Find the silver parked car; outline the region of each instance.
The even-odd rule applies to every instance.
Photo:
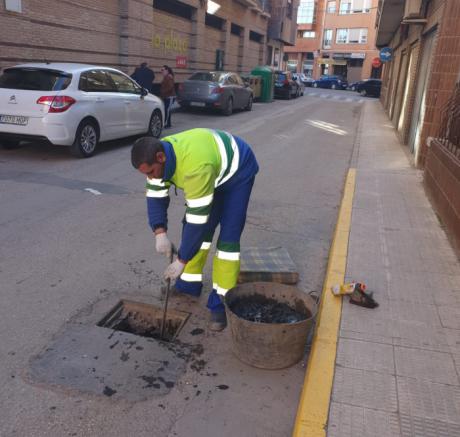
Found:
[[[248,111],[252,110],[253,96],[253,91],[241,78],[238,74],[230,72],[209,71],[211,72],[196,72],[188,79],[178,86],[178,101],[182,108],[199,107],[206,107],[220,110],[225,115],[231,115],[234,109],[244,109]]]

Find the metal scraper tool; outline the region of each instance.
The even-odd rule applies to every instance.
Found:
[[[168,303],[171,285],[171,280],[168,278],[166,281],[166,289],[164,305],[162,322],[161,326],[160,339],[164,340],[164,334],[166,322],[166,318]],[[169,261],[170,265],[173,261],[173,255],[178,252],[176,250],[173,244]]]

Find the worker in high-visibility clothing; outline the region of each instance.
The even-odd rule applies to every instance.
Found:
[[[137,140],[132,149],[132,165],[147,177],[147,206],[149,223],[154,233],[156,250],[169,258],[173,247],[167,235],[167,209],[169,205],[169,189],[171,184],[184,191],[186,206],[181,242],[176,260],[166,268],[164,275],[166,279],[175,280],[175,288],[180,292],[196,296],[200,295],[202,288],[202,273],[210,248],[215,229],[220,223],[220,232],[213,264],[213,288],[208,298],[207,306],[211,312],[209,328],[216,331],[224,329],[226,325],[226,318],[222,298],[228,290],[236,285],[240,267],[240,239],[245,223],[248,204],[255,177],[259,167],[253,152],[248,144],[240,138],[219,130],[198,128],[171,135],[160,140],[150,137],[144,137]]]

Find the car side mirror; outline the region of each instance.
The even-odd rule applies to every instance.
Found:
[[[149,92],[146,88],[142,88],[141,91],[141,97],[144,97],[148,95],[149,93]]]

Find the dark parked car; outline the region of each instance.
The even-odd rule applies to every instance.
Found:
[[[293,80],[290,72],[286,71],[285,72],[277,71],[275,74],[275,84],[274,93],[275,97],[290,99],[293,97],[298,97],[300,94],[299,84],[294,80]]]
[[[341,76],[335,75],[323,75],[317,80],[313,83],[313,88],[319,88],[342,89],[346,89],[348,85],[346,79]]]
[[[230,72],[221,72],[212,71],[208,72],[196,72],[188,79],[178,86],[178,101],[182,108],[199,107],[203,108],[205,107],[217,109],[226,115],[231,115],[234,109],[244,109],[249,111],[252,109],[253,97],[253,91],[241,78],[238,74]]]
[[[355,88],[357,92],[358,92],[363,96],[371,96],[378,97],[380,96],[381,88],[381,80],[375,79],[367,79],[369,80],[362,81],[358,83],[357,83]]]
[[[357,85],[363,82],[362,79],[361,81],[357,81],[355,82],[349,83],[347,89],[352,91],[356,91],[356,89]]]

